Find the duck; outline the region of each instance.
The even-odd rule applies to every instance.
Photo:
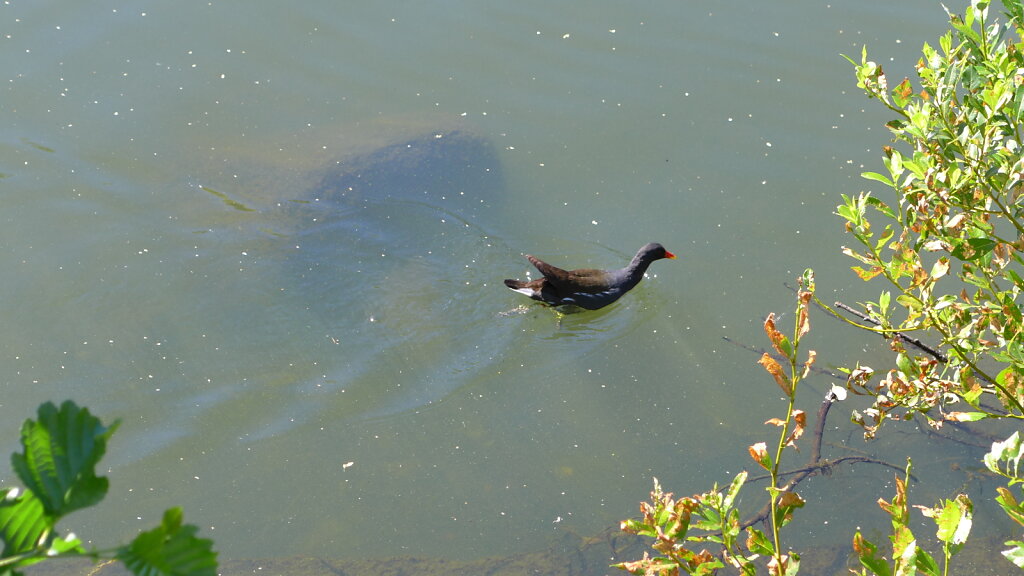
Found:
[[[648,243],[640,249],[625,268],[613,270],[588,269],[566,270],[551,265],[531,255],[524,255],[544,277],[535,280],[525,281],[505,279],[504,284],[512,290],[554,307],[573,306],[588,310],[597,310],[615,302],[639,283],[652,262],[662,259],[675,259],[676,255],[668,251],[660,243]]]

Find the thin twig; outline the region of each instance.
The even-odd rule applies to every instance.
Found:
[[[827,415],[831,407],[838,399],[833,392],[827,392],[818,412],[811,452],[807,465],[801,468],[780,473],[780,477],[786,476],[790,477],[789,482],[779,490],[789,491],[802,481],[810,476],[820,474],[830,475],[832,469],[840,464],[861,462],[881,465],[903,473],[902,469],[888,462],[865,456],[846,456],[833,460],[821,459],[821,449]],[[741,523],[742,529],[767,520],[771,512],[770,503],[767,503],[757,514]],[[748,480],[755,481],[770,478],[766,475]]]
[[[754,353],[761,354],[767,353],[781,363],[788,361],[780,356],[771,352],[766,349],[745,344],[735,340],[727,336],[722,336],[723,340],[729,343]],[[809,371],[843,381],[848,378],[844,375],[839,375],[827,369],[812,365]]]
[[[931,356],[942,363],[948,363],[948,358],[946,355],[916,338],[911,337],[901,332],[893,332],[894,337],[913,345]],[[867,322],[880,326],[880,322],[841,302],[837,301],[833,304],[839,308],[858,317]]]

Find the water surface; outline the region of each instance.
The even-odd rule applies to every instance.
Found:
[[[761,423],[783,410],[770,379],[754,364],[757,354],[722,339],[764,347],[760,324],[767,312],[792,309],[791,283],[807,265],[816,268],[823,299],[863,300],[874,292],[855,281],[838,249],[847,240],[832,213],[839,195],[871,188],[857,174],[878,168],[886,115],[860,95],[842,53],[857,54],[865,41],[894,77],[911,72],[921,43],[944,31],[944,15],[937,1],[840,4],[689,2],[489,5],[469,2],[245,4],[236,2],[13,2],[2,6],[3,128],[0,149],[3,190],[0,448],[14,450],[18,426],[42,401],[73,398],[106,419],[123,419],[107,458],[112,493],[104,505],[68,520],[80,535],[108,545],[153,525],[164,508],[180,504],[227,557],[417,555],[473,558],[538,550],[564,530],[591,535],[632,514],[655,476],[680,494],[705,490],[749,466],[745,447],[771,433]],[[607,310],[559,319],[502,287],[501,279],[527,273],[526,252],[568,267],[618,267],[646,242],[659,241],[681,258],[656,263],[641,286]],[[456,131],[479,138],[490,159],[486,173],[459,164],[417,189],[417,175],[365,195],[340,196],[328,183],[380,149]],[[808,543],[845,543],[856,526],[885,529],[884,517],[870,505],[891,480],[890,471],[861,467],[808,486],[805,496],[821,505],[796,530]],[[830,440],[902,459],[890,444],[924,450],[918,469],[959,486],[947,447],[903,434],[864,447],[845,415],[852,406],[836,408]],[[812,335],[823,365],[880,360],[880,344],[820,317]],[[822,375],[805,401],[812,411],[832,380]],[[928,483],[919,490],[924,505],[941,495]]]

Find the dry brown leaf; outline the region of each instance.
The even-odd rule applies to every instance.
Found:
[[[783,350],[782,343],[785,338],[777,329],[775,323],[775,317],[774,313],[770,313],[764,323],[764,331],[771,341],[774,348],[779,355],[783,357],[788,357],[788,354]]]
[[[770,458],[767,451],[767,446],[765,442],[760,442],[748,447],[748,450],[752,458],[765,469],[770,469]]]
[[[793,388],[790,379],[784,372],[780,364],[768,354],[764,353],[758,363],[764,367],[774,378],[776,382],[787,396],[792,396],[793,392]]]
[[[913,271],[912,275],[913,279],[911,283],[911,288],[915,288],[922,285],[926,282],[929,277],[928,273],[924,269],[919,266],[913,266]]]
[[[811,368],[816,360],[816,351],[812,350],[808,350],[808,358],[804,365],[804,367],[801,375],[801,379],[806,378]]]
[[[865,545],[865,540],[862,536],[860,532],[856,532],[854,537],[853,544],[854,551],[859,555],[863,555],[865,553],[870,550]]]
[[[810,331],[809,314],[807,306],[800,308],[799,314],[797,335],[798,339],[802,338]]]
[[[793,420],[795,425],[791,433],[785,442],[786,446],[797,447],[795,442],[802,436],[805,431],[806,425],[806,413],[801,410],[793,410]]]
[[[804,499],[794,492],[790,491],[785,491],[780,494],[778,505],[780,506],[793,506],[800,507],[805,503]]]

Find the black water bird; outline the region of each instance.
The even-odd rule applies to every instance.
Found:
[[[660,259],[673,259],[677,257],[658,243],[649,243],[641,248],[626,268],[614,270],[582,269],[572,270],[564,270],[544,262],[531,255],[525,257],[542,273],[542,278],[526,282],[507,278],[504,282],[506,286],[531,298],[553,306],[575,306],[589,310],[597,310],[614,302],[638,284],[651,263]]]

